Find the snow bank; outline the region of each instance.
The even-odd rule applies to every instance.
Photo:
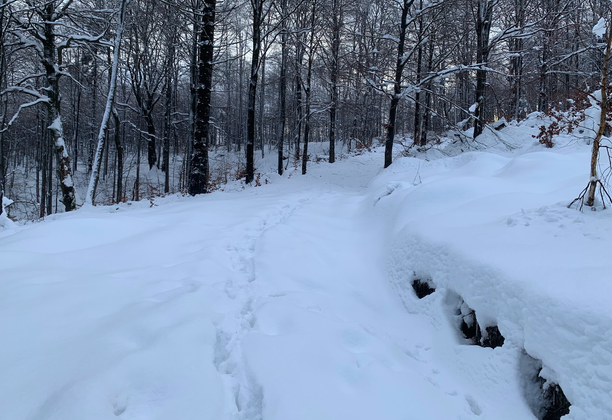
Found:
[[[568,420],[579,420],[612,418],[612,310],[610,306],[612,261],[609,257],[609,243],[612,232],[612,214],[608,212],[580,212],[565,208],[588,181],[589,149],[575,145],[544,152],[537,150],[506,157],[484,153],[469,153],[441,161],[425,162],[415,159],[402,159],[372,182],[370,196],[377,215],[387,217],[387,227],[391,240],[388,274],[400,290],[408,290],[414,272],[427,274],[443,292],[450,290],[458,293],[477,314],[481,326],[498,325],[509,346],[525,350],[552,371],[572,405]],[[418,186],[410,184],[418,169],[422,181]]]

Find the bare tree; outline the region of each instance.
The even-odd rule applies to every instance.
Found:
[[[309,31],[307,73],[303,89],[305,93],[305,113],[304,136],[304,141],[302,157],[302,175],[306,174],[307,170],[307,165],[309,158],[308,150],[311,127],[310,123],[311,119],[311,97],[312,73],[314,60],[317,46],[315,37],[316,29],[315,29],[317,5],[317,1],[313,0],[310,17],[310,26]]]
[[[43,69],[43,74],[29,74],[4,90],[8,92],[32,97],[32,101],[21,104],[7,125],[12,125],[23,109],[39,104],[45,104],[47,109],[46,122],[50,140],[56,160],[56,169],[62,194],[61,200],[66,211],[76,210],[76,198],[68,149],[65,142],[61,106],[60,80],[63,75],[67,74],[64,70],[63,55],[66,50],[80,43],[98,41],[102,35],[92,36],[81,26],[75,24],[69,15],[73,1],[56,2],[50,1],[41,4],[31,3],[23,5],[11,15],[12,23],[11,30],[17,39],[20,47],[34,51]],[[44,85],[39,88],[32,86],[31,81],[40,78],[44,79]],[[62,32],[58,32],[58,28],[63,28]]]
[[[3,211],[3,200],[5,188],[6,164],[6,157],[4,137],[5,130],[4,129],[6,123],[7,103],[6,98],[2,97],[0,104],[0,216]],[[7,60],[6,55],[6,41],[5,37],[6,27],[6,19],[8,0],[3,0],[0,4],[0,91],[3,91],[6,87],[7,71],[6,64]]]
[[[287,22],[287,0],[281,0],[281,58],[279,84],[279,117],[278,140],[278,154],[277,171],[279,175],[283,175],[284,134],[285,136],[286,116],[286,101],[287,79],[287,61],[288,57],[287,44],[288,33]]]
[[[108,127],[114,104],[117,82],[121,44],[124,30],[126,14],[126,9],[131,0],[121,0],[115,38],[111,72],[106,105],[99,132],[96,151],[89,184],[85,200],[85,205],[94,205],[94,200],[99,179],[102,154],[106,143]]]
[[[155,113],[155,108],[162,96],[162,90],[165,77],[165,69],[163,64],[165,56],[162,37],[158,36],[164,23],[160,17],[161,7],[157,1],[135,0],[130,12],[134,15],[131,20],[129,39],[129,53],[128,68],[131,79],[132,90],[140,113],[146,125],[147,157],[149,169],[157,165],[158,156],[157,149],[157,131]]]
[[[612,204],[612,198],[606,189],[598,173],[599,153],[601,146],[601,141],[605,133],[608,126],[608,76],[610,60],[612,55],[612,8],[608,6],[608,19],[606,31],[606,41],[601,73],[600,93],[601,97],[599,100],[600,108],[600,119],[598,129],[592,145],[592,152],[590,164],[590,180],[586,187],[581,193],[568,207],[570,207],[577,202],[581,203],[580,208],[584,204],[592,208],[595,204],[596,192],[597,194],[598,186],[604,208],[606,199]]]
[[[485,100],[486,96],[489,53],[491,50],[491,46],[489,40],[493,16],[493,11],[499,0],[477,0],[476,21],[476,36],[477,40],[476,53],[476,63],[478,67],[476,75],[475,107],[473,108],[474,116],[474,130],[473,137],[475,138],[482,134],[484,126]]]
[[[189,194],[194,195],[207,192],[209,176],[208,148],[209,144],[211,98],[213,70],[214,36],[216,5],[216,0],[198,0],[196,9],[197,27],[197,54],[193,56],[197,57],[197,83],[195,89],[195,102],[193,146],[189,176]]]
[[[405,52],[406,36],[409,23],[408,16],[408,12],[415,0],[403,0],[401,8],[401,17],[399,25],[399,36],[397,50],[397,58],[395,68],[395,73],[393,81],[393,92],[389,109],[388,120],[386,127],[386,136],[385,145],[384,166],[385,168],[392,164],[392,160],[393,143],[395,139],[397,111],[398,105],[401,98],[402,88],[401,84],[403,72],[409,57],[406,56]]]
[[[338,96],[340,64],[341,31],[343,24],[343,7],[342,0],[332,0],[331,15],[331,30],[332,34],[331,39],[330,70],[330,88],[331,92],[330,103],[330,109],[329,113],[330,117],[329,128],[329,162],[334,163],[336,158],[335,149],[337,133],[337,128]]]
[[[262,27],[265,17],[264,6],[265,0],[250,0],[252,15],[252,39],[251,62],[251,68],[248,91],[247,116],[247,133],[246,156],[246,183],[251,183],[254,179],[254,154],[255,132],[255,119],[256,97],[258,80],[262,50]]]

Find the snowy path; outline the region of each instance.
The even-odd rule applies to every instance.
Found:
[[[264,233],[255,250],[255,269],[258,291],[251,316],[253,326],[244,340],[243,351],[247,365],[265,399],[263,419],[335,419],[339,418],[380,419],[471,419],[486,413],[488,418],[505,419],[534,419],[525,403],[519,383],[519,348],[490,350],[469,346],[452,328],[450,309],[439,294],[423,302],[404,296],[409,312],[387,279],[385,267],[387,245],[382,224],[373,223],[370,212],[373,204],[361,194],[345,194],[309,202],[280,224]]]
[[[82,211],[4,233],[0,239],[0,335],[7,341],[0,348],[0,419],[26,420],[146,420],[230,420],[445,419],[534,420],[524,394],[529,390],[522,342],[511,335],[502,348],[488,349],[470,345],[457,330],[455,308],[459,299],[446,279],[453,270],[478,277],[475,287],[485,290],[499,279],[482,276],[490,272],[464,258],[449,259],[429,238],[422,238],[418,217],[434,214],[441,208],[462,215],[444,221],[466,223],[464,204],[483,196],[482,185],[455,181],[473,165],[468,158],[459,166],[458,174],[434,162],[422,172],[432,182],[423,188],[413,186],[415,162],[401,163],[377,178],[379,155],[366,155],[332,165],[316,165],[306,177],[275,179],[271,185],[230,193],[215,193],[204,197],[166,200],[153,209],[144,204]],[[411,266],[435,277],[440,286],[435,293],[419,301],[410,287]],[[506,163],[501,157],[488,157],[476,169],[492,172]],[[599,371],[591,400],[606,392],[607,371]],[[521,318],[500,319],[501,332],[520,330]],[[473,293],[464,297],[486,309],[486,296]],[[515,289],[506,289],[508,302],[521,310]],[[608,355],[602,350],[592,365],[608,363]],[[582,345],[583,361],[597,356]],[[445,231],[425,224],[435,237]],[[454,289],[461,292],[461,278]],[[551,336],[563,336],[552,329]],[[414,233],[404,233],[411,225]]]

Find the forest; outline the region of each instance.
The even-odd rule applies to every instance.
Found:
[[[306,173],[309,161],[322,158],[309,154],[309,143],[327,143],[325,159],[332,163],[343,154],[385,143],[385,167],[392,163],[393,153],[435,144],[443,135],[470,146],[486,128],[513,120],[520,121],[532,113],[576,112],[589,106],[589,94],[600,86],[605,32],[594,30],[610,12],[607,0],[254,0],[244,1],[228,0],[0,0],[0,174],[1,194],[14,202],[6,209],[13,219],[32,220],[58,212],[72,211],[84,203],[108,204],[143,199],[171,193],[198,194],[215,190],[229,180],[244,178],[246,183],[257,182],[257,159],[266,154],[277,154],[279,175],[291,164]]]

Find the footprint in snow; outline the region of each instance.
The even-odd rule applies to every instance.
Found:
[[[465,397],[470,409],[472,413],[478,416],[482,415],[482,410],[478,403],[470,396],[468,395]]]

